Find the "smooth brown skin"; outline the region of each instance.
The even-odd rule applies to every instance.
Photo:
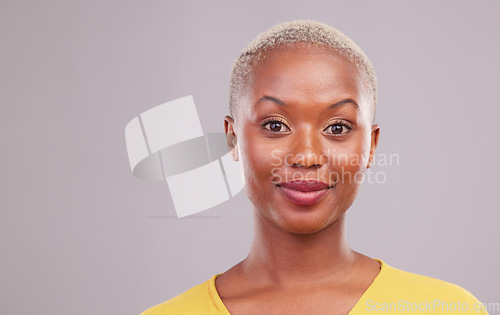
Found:
[[[233,157],[243,164],[246,193],[254,205],[255,223],[255,235],[248,257],[216,278],[216,288],[230,314],[347,314],[357,302],[379,273],[380,263],[350,249],[345,239],[345,213],[356,197],[361,181],[350,180],[345,175],[362,175],[373,159],[380,132],[379,125],[371,125],[370,109],[372,105],[370,94],[357,68],[346,59],[330,49],[296,45],[291,48],[278,48],[269,53],[255,68],[246,93],[241,96],[235,119],[225,116],[225,131]],[[303,207],[291,203],[276,186],[277,182],[289,180],[293,178],[320,179],[332,185],[325,197],[313,206]],[[331,124],[348,121],[353,128],[334,127],[339,134],[332,133]],[[281,125],[268,125],[269,118],[278,118]],[[334,103],[340,103],[334,108],[328,108]]]

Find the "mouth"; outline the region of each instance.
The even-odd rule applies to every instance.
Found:
[[[325,196],[333,187],[324,182],[313,180],[308,180],[303,179],[279,183],[276,185],[286,198],[294,204],[300,206],[311,206],[317,203],[325,197]]]

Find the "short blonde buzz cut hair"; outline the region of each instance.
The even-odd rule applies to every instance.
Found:
[[[377,83],[374,68],[366,55],[357,44],[338,30],[320,22],[307,20],[297,20],[279,24],[260,34],[244,48],[240,56],[236,61],[233,66],[231,74],[229,107],[230,115],[235,117],[240,96],[242,91],[247,83],[253,69],[265,55],[265,54],[273,49],[280,47],[289,47],[295,44],[314,44],[328,48],[330,48],[354,64],[360,71],[368,88],[372,95],[371,118],[372,125],[375,119],[377,95]]]

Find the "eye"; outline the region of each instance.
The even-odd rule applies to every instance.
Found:
[[[267,120],[263,123],[264,130],[265,129],[274,133],[285,133],[290,131],[290,128],[289,128],[284,120],[277,118],[272,118]]]
[[[351,129],[352,131],[353,125],[345,121],[336,121],[328,125],[324,130],[325,133],[330,135],[339,136],[349,133]]]

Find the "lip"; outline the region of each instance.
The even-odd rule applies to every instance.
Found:
[[[313,180],[308,180],[304,179],[302,180],[296,180],[287,182],[283,182],[276,185],[286,198],[294,204],[300,206],[311,206],[317,203],[325,197],[332,187],[324,182]]]

